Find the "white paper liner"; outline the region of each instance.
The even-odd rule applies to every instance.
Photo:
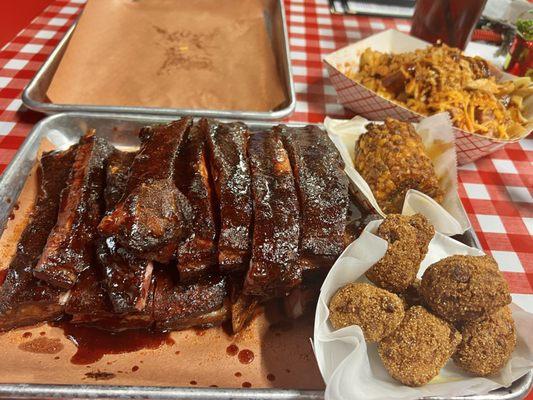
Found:
[[[528,372],[533,366],[533,335],[530,334],[533,329],[533,316],[512,303],[511,307],[517,330],[517,346],[510,360],[498,375],[488,378],[474,377],[462,371],[450,360],[438,376],[424,386],[416,388],[405,386],[391,378],[379,358],[376,344],[366,344],[361,329],[355,325],[335,331],[332,330],[328,321],[329,314],[328,305],[333,294],[344,285],[355,281],[368,282],[363,274],[386,253],[387,242],[374,234],[382,220],[369,223],[359,238],[348,246],[331,269],[322,286],[315,316],[314,341],[314,351],[323,377],[327,385],[326,392],[326,399],[336,400],[379,399],[416,399],[428,396],[448,396],[483,394],[503,386],[509,386],[512,382]],[[467,246],[444,235],[436,233],[429,246],[428,253],[422,263],[418,276],[420,277],[428,266],[448,256],[458,254],[479,256],[485,254],[481,251]]]
[[[409,190],[406,195],[402,213],[406,215],[411,215],[417,213],[423,214],[432,224],[438,232],[450,236],[463,233],[470,228],[470,223],[463,209],[458,193],[456,158],[454,143],[453,129],[448,113],[441,113],[425,118],[415,125],[416,131],[421,137],[425,148],[433,163],[444,197],[442,206],[428,196],[416,190]],[[358,139],[366,131],[365,126],[371,122],[361,117],[356,117],[350,120],[333,119],[326,117],[324,121],[324,126],[340,153],[345,164],[345,172],[370,204],[380,215],[386,216],[378,204],[368,184],[354,167],[354,154]]]

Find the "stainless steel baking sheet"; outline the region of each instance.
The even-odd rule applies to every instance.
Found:
[[[85,113],[66,113],[48,117],[37,124],[29,135],[0,179],[0,225],[3,229],[29,173],[36,160],[36,154],[42,139],[46,137],[58,147],[67,146],[75,141],[90,128],[95,128],[99,135],[108,138],[114,145],[127,146],[137,145],[136,135],[131,135],[142,126],[171,120],[170,118],[124,115],[108,115]],[[20,399],[25,398],[47,398],[80,399],[98,398],[113,399],[265,399],[322,399],[324,395],[323,391],[309,390],[266,389],[238,389],[138,386],[76,385],[18,384],[2,383],[0,387],[0,398]],[[531,372],[513,383],[510,388],[503,388],[482,396],[454,397],[454,399],[493,400],[502,400],[521,399],[526,396],[533,383],[533,375]],[[271,127],[273,123],[263,122],[248,122],[251,130],[259,130]],[[465,234],[464,241],[471,244],[476,244],[477,240],[472,230]]]
[[[180,109],[149,107],[79,105],[65,104],[53,104],[46,97],[47,90],[66,49],[70,38],[75,28],[75,24],[71,27],[31,81],[24,90],[22,96],[22,101],[28,108],[48,114],[52,114],[64,112],[84,112],[134,114],[138,115],[179,116],[201,116],[221,118],[230,118],[252,120],[276,120],[285,118],[295,110],[296,100],[293,79],[290,63],[290,54],[286,21],[283,4],[283,0],[272,0],[274,4],[272,13],[266,6],[264,16],[267,29],[273,48],[280,74],[282,78],[287,99],[278,109],[269,112],[216,110],[202,109]]]

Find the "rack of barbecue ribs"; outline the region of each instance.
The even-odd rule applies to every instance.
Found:
[[[218,263],[221,271],[240,271],[245,270],[250,258],[251,248],[252,208],[250,167],[247,155],[247,147],[250,133],[247,127],[242,123],[221,124],[215,121],[203,120],[199,123],[205,134],[208,145],[211,175],[217,198],[219,222],[218,253]]]
[[[140,257],[164,263],[173,260],[180,243],[188,233],[191,212],[189,203],[183,194],[177,187],[175,182],[176,164],[182,142],[192,123],[191,118],[184,118],[170,124],[144,128],[139,133],[141,146],[131,165],[124,194],[113,210],[103,218],[98,226],[98,230],[102,236],[115,238],[118,243]]]
[[[64,152],[52,152],[43,154],[40,160],[40,187],[30,219],[23,232],[19,241],[16,252],[8,268],[5,280],[0,291],[0,330],[4,330],[48,320],[56,318],[62,315],[65,302],[68,297],[68,291],[51,285],[46,282],[34,277],[34,268],[39,260],[58,215],[60,196],[74,161],[74,156],[77,150],[75,146]]]
[[[345,247],[344,239],[345,231],[345,222],[337,217],[341,214],[345,214],[348,206],[348,199],[346,195],[347,178],[344,172],[344,164],[336,148],[329,138],[322,130],[315,126],[308,126],[301,128],[291,128],[281,125],[274,129],[279,134],[288,153],[294,176],[300,205],[301,225],[298,260],[300,267],[303,271],[328,270]]]
[[[69,174],[66,185],[61,194],[57,221],[49,235],[41,256],[34,270],[36,277],[55,286],[68,289],[74,286],[80,273],[91,266],[93,262],[94,248],[94,243],[97,237],[96,229],[102,215],[103,194],[105,183],[104,163],[111,151],[111,146],[104,140],[96,136],[93,130],[81,138],[75,156],[74,162]]]
[[[300,229],[299,218],[300,212],[292,170],[287,153],[277,132],[258,132],[250,138],[248,149],[251,174],[252,178],[252,192],[254,216],[254,223],[252,247],[252,256],[244,284],[244,293],[251,295],[268,296],[287,293],[294,287],[300,283],[302,270],[297,264]]]
[[[314,300],[317,286],[348,243],[351,202],[341,158],[326,133],[314,126],[293,128],[282,125],[254,133],[242,122],[227,123],[206,119],[183,118],[171,123],[144,128],[139,132],[140,146],[139,151],[125,152],[114,148],[94,131],[87,133],[70,149],[42,154],[39,163],[39,190],[34,207],[0,289],[0,331],[66,317],[73,323],[113,331],[142,328],[163,331],[219,325],[230,320],[234,332],[241,330],[254,315],[256,307],[265,302],[283,298],[286,305],[305,297],[307,303]]]
[[[176,180],[179,190],[185,195],[191,206],[192,216],[189,235],[178,248],[177,261],[180,279],[183,283],[193,281],[202,275],[215,270],[217,265],[216,238],[217,233],[215,217],[215,203],[207,166],[207,141],[197,125],[194,125],[187,133],[176,166]]]
[[[115,312],[120,313],[142,311],[145,307],[149,292],[153,268],[153,262],[137,257],[131,252],[119,245],[114,237],[105,238],[101,237],[98,241],[97,257],[99,258],[104,285],[108,293],[109,299]],[[104,193],[106,214],[111,213],[124,194],[127,182],[129,169],[137,152],[123,152],[115,149],[108,159],[106,169],[106,185]]]

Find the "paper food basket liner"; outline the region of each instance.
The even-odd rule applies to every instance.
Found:
[[[152,0],[148,1],[126,0],[89,0],[86,5],[46,93],[52,103],[82,105],[153,107],[265,112],[278,109],[289,101],[279,69],[274,47],[269,35],[274,35],[269,24],[276,2],[271,0],[226,0],[222,7],[220,1],[206,0]]]
[[[429,43],[394,30],[387,30],[345,47],[325,57],[324,61],[327,67],[330,79],[337,93],[340,103],[357,114],[371,120],[383,120],[388,117],[394,118],[402,121],[417,122],[425,116],[423,116],[391,101],[349,78],[339,70],[338,66],[347,63],[358,65],[360,56],[366,48],[389,53],[398,53],[407,52],[428,47]],[[457,161],[460,166],[474,161],[499,149],[507,144],[517,142],[533,131],[533,124],[529,123],[526,128],[526,132],[520,137],[510,140],[503,140],[492,138],[469,132],[454,127],[455,144],[457,153]],[[525,114],[528,118],[533,112],[533,101],[525,101]]]
[[[445,112],[422,118],[419,123],[413,124],[432,163],[440,188],[444,194],[443,200],[440,204],[425,194],[414,189],[408,190],[405,196],[401,213],[408,215],[419,213],[425,216],[435,228],[439,232],[449,236],[461,234],[468,230],[471,226],[458,194],[457,165],[453,129],[449,115]],[[357,189],[354,193],[359,202],[369,210],[374,210],[383,217],[387,216],[378,203],[369,185],[357,170],[354,164],[355,153],[359,138],[366,132],[366,125],[372,122],[380,125],[383,121],[370,121],[360,116],[348,120],[325,118],[324,126],[343,159],[345,172]]]
[[[405,400],[418,399],[433,396],[445,398],[461,395],[480,395],[503,386],[507,387],[515,380],[529,372],[533,365],[533,337],[530,333],[533,328],[533,315],[523,310],[515,304],[510,305],[516,326],[517,338],[517,345],[510,359],[498,374],[486,377],[477,377],[464,372],[450,360],[433,380],[420,387],[408,387],[395,380],[388,374],[379,357],[375,343],[366,343],[360,326],[354,325],[333,331],[328,321],[329,315],[328,304],[338,289],[353,281],[369,282],[363,274],[386,253],[388,243],[376,235],[377,229],[382,220],[370,222],[359,238],[350,244],[332,267],[322,286],[315,316],[314,339],[314,349],[323,377],[327,384],[325,395],[326,400],[387,400],[392,398]],[[448,256],[459,254],[475,256],[484,255],[482,251],[465,245],[437,232],[430,243],[427,254],[421,264],[418,277],[432,264]]]

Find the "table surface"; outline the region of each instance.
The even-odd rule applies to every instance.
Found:
[[[533,137],[530,136],[474,163],[459,168],[459,194],[484,250],[494,256],[510,285],[514,302],[533,313],[533,167]],[[337,103],[335,91],[328,81],[327,72],[322,62],[325,55],[347,44],[385,29],[393,28],[405,32],[409,31],[410,21],[405,19],[330,15],[326,0],[285,0],[290,39],[291,55],[297,99],[296,111],[289,119],[293,121],[321,122],[326,115],[337,117],[352,117],[351,113]],[[85,0],[51,0],[51,5],[46,8],[13,39],[0,50],[0,173],[4,170],[32,128],[44,115],[24,109],[20,98],[23,89],[43,63],[81,11]]]
[[[459,171],[459,194],[484,250],[494,256],[508,281],[516,303],[533,313],[533,168],[533,137],[530,136],[474,163],[461,167]],[[327,0],[285,0],[290,39],[291,55],[297,99],[296,111],[289,119],[293,121],[321,122],[325,115],[336,117],[351,117],[350,113],[337,103],[335,91],[329,81],[322,59],[327,54],[349,43],[388,28],[408,32],[411,23],[406,19],[330,15]],[[0,173],[4,170],[36,122],[42,119],[43,115],[25,109],[20,98],[23,89],[46,59],[83,8],[84,0],[55,0],[23,30],[0,50]]]

